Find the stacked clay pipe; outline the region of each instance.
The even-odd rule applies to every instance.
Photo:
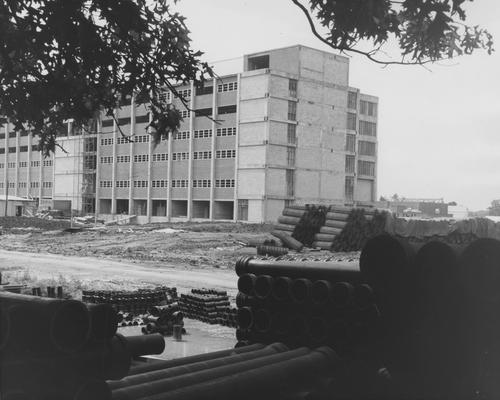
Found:
[[[117,326],[116,312],[110,305],[100,304],[86,306],[84,303],[74,300],[65,300],[11,293],[0,291],[0,396],[1,400],[18,399],[42,400],[47,399],[103,400],[111,398],[111,393],[104,380],[109,379],[120,379],[128,373],[132,357],[140,355],[162,353],[164,346],[164,339],[160,336],[144,339],[144,336],[126,337],[116,334]]]
[[[229,298],[226,291],[222,291],[210,289],[192,289],[190,294],[181,294],[179,301],[180,309],[186,318],[196,319],[209,324],[218,324],[232,327],[236,325],[236,311],[230,304]]]

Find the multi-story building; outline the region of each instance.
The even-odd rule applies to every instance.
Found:
[[[377,117],[378,99],[349,86],[349,60],[345,57],[298,45],[244,56],[244,72],[213,79],[198,89],[193,84],[178,87],[177,92],[188,100],[189,111],[172,92],[165,92],[165,100],[180,109],[184,119],[178,132],[155,145],[147,130],[149,119],[147,107],[133,102],[116,111],[115,118],[104,117],[97,126],[97,135],[91,130],[78,135],[70,124],[67,137],[61,138],[71,149],[66,153],[58,150],[47,167],[28,136],[25,140],[5,128],[6,142],[0,144],[5,150],[5,184],[15,182],[16,194],[22,196],[28,194],[41,200],[70,200],[74,209],[90,209],[94,206],[100,217],[112,218],[117,214],[136,215],[138,223],[182,219],[222,219],[258,222],[275,220],[287,204],[372,202],[376,197],[377,138]],[[25,158],[28,164],[37,159],[39,163],[23,179],[27,186],[36,183],[35,190],[17,188],[23,170],[16,163],[10,172],[10,162],[18,163]],[[19,146],[29,146],[24,158]]]

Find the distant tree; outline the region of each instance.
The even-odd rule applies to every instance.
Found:
[[[500,216],[500,200],[494,200],[491,202],[491,206],[488,208],[489,214],[489,215],[496,216]]]
[[[383,201],[384,202],[388,201],[384,196],[380,196],[379,201]]]
[[[392,195],[391,200],[394,201],[399,201],[400,199],[397,193],[396,193]]]
[[[303,11],[315,36],[330,47],[341,51],[362,54],[374,62],[384,64],[423,64],[466,54],[471,54],[478,49],[485,49],[490,55],[493,50],[492,35],[486,30],[479,27],[465,24],[466,16],[464,5],[473,0],[403,0],[399,1],[383,0],[292,0],[293,3]],[[386,56],[380,57],[384,52],[383,47],[391,38],[396,40],[401,53],[397,60],[391,59]],[[363,50],[362,41],[367,41],[373,47],[368,50]]]
[[[457,202],[453,201],[446,204],[449,206],[457,206]]]

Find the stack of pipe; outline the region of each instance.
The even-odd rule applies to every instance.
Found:
[[[84,290],[82,294],[82,301],[86,303],[95,304],[110,304],[118,311],[122,311],[135,314],[135,315],[145,313],[151,306],[162,304],[169,304],[177,300],[177,291],[175,287],[171,288],[165,287],[159,287],[154,289],[142,289],[134,291],[90,290]]]
[[[265,343],[281,341],[290,346],[300,346],[331,345],[343,355],[354,352],[356,346],[361,347],[367,343],[373,325],[378,317],[378,313],[371,288],[362,282],[358,265],[353,262],[300,262],[259,260],[244,256],[236,262],[239,292],[237,297],[238,315],[237,340],[252,343],[258,342]]]
[[[423,244],[412,244],[390,235],[380,235],[369,240],[361,251],[360,266],[363,278],[374,290],[377,305],[381,315],[379,331],[373,344],[374,358],[389,371],[400,392],[399,397],[413,396],[417,398],[497,398],[500,394],[500,300],[498,283],[500,279],[500,241],[493,239],[479,239],[465,247],[451,246],[443,242],[433,241]]]
[[[252,399],[283,399],[300,398],[311,391],[322,381],[333,376],[340,363],[340,359],[333,350],[327,347],[321,347],[314,349],[303,347],[291,350],[280,342],[265,346],[260,344],[184,358],[147,364],[133,369],[127,377],[117,382],[108,382],[114,400],[150,399],[189,400],[209,400]]]
[[[230,306],[230,304],[227,292],[210,289],[192,289],[190,294],[181,294],[179,302],[180,309],[187,318],[196,319],[209,324],[220,324],[229,326],[233,326],[235,322],[234,312]]]
[[[132,357],[161,352],[164,347],[163,337],[159,336],[146,340],[142,336],[126,338],[116,333],[117,327],[116,311],[109,305],[99,304],[86,306],[83,302],[17,294],[0,291],[0,399],[64,400],[111,399],[111,393],[104,380],[109,379],[120,379],[129,372]]]
[[[293,205],[285,208],[282,212],[282,215],[278,217],[277,223],[274,227],[273,232],[279,232],[286,233],[291,236],[294,231],[296,226],[299,222],[302,217],[306,212],[306,206],[297,205]]]
[[[316,238],[316,236],[325,222],[327,214],[330,208],[326,206],[306,205],[306,211],[295,228],[292,236],[307,247],[311,247]]]
[[[172,335],[174,325],[178,325],[183,326],[184,324],[183,319],[184,317],[182,312],[178,303],[173,303],[173,304],[162,306],[155,306],[150,309],[149,314],[143,317],[145,325],[141,330],[143,334],[160,333],[163,335]]]

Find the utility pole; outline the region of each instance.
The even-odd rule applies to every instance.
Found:
[[[9,189],[9,185],[8,176],[6,180],[5,197],[5,217],[9,216],[8,215],[8,199]]]

